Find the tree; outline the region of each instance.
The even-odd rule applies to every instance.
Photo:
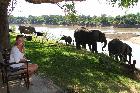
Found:
[[[8,6],[10,2],[10,0],[0,0],[0,50],[5,48],[9,48],[10,46],[9,31],[8,17],[7,13],[8,9]]]
[[[69,23],[74,25],[78,19],[76,13],[75,6],[75,2],[74,4],[73,0],[71,4],[68,4],[66,3],[61,7],[64,8],[65,15],[68,22]]]

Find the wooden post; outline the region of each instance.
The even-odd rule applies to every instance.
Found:
[[[135,69],[136,60],[133,60],[132,69],[134,73]]]

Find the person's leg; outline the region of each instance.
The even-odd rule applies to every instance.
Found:
[[[28,71],[30,78],[36,71],[37,73],[38,65],[37,64],[28,64]]]
[[[37,68],[38,70],[38,65],[36,64],[28,64],[28,69],[29,79],[30,85],[33,85],[31,81],[32,81],[31,77],[35,72],[36,74]],[[24,67],[27,67],[27,65],[24,65]],[[26,69],[25,71],[27,71]]]

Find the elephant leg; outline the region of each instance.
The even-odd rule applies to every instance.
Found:
[[[89,48],[90,52],[91,50],[91,44],[88,44]]]
[[[127,60],[127,55],[124,55],[123,61],[126,62]],[[128,61],[129,61],[129,60],[128,59]]]
[[[118,55],[115,55],[115,60],[120,61],[118,59]]]
[[[109,56],[112,56],[112,54],[113,53],[109,52]]]
[[[128,55],[129,57],[128,63],[131,64],[131,58],[132,54],[131,53]]]
[[[77,43],[76,41],[76,49],[81,49],[80,43]]]
[[[96,51],[94,52],[97,53],[98,53],[97,48],[97,42],[96,42],[92,44],[92,52]]]
[[[120,61],[124,61],[124,56],[123,55],[119,55]]]
[[[115,55],[110,52],[109,51],[109,56],[113,59],[115,59]]]
[[[82,44],[82,48],[86,49],[86,44]]]

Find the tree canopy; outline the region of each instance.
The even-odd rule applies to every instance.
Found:
[[[137,4],[138,2],[138,0],[105,0],[107,1],[112,5],[114,6],[116,4],[120,6],[118,7],[121,7],[128,8],[133,6]]]
[[[117,4],[118,5],[120,6],[118,7],[125,7],[126,8],[131,7],[137,4],[139,0],[105,0],[108,2],[112,5],[113,5],[113,6]],[[13,0],[0,0],[0,3],[6,3],[11,1]],[[21,0],[16,0],[19,1]],[[101,1],[103,0],[98,0]],[[26,1],[27,0],[25,0],[25,1]],[[64,0],[64,1],[65,1],[66,0]]]

